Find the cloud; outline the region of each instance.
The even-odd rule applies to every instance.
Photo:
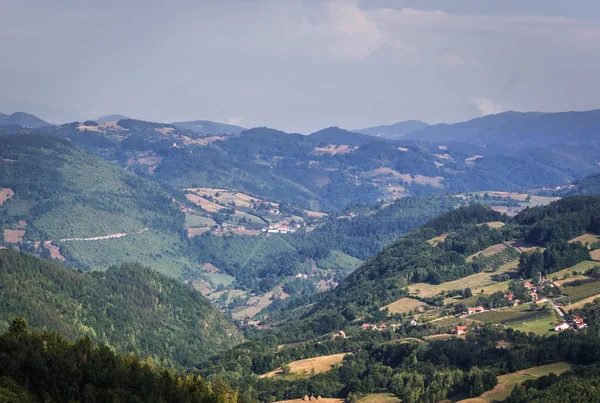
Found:
[[[481,116],[484,116],[492,114],[496,114],[501,113],[507,111],[506,107],[494,101],[489,98],[482,96],[478,96],[476,97],[472,97],[470,100],[472,103],[479,111]]]
[[[446,67],[450,68],[454,68],[464,66],[472,66],[476,67],[480,69],[484,69],[484,65],[480,61],[475,58],[470,56],[466,58],[464,58],[456,54],[446,54],[440,58],[439,57],[438,63]]]
[[[244,118],[244,116],[236,116],[228,119],[226,123],[232,125],[240,125]]]

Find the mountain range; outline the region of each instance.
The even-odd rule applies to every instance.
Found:
[[[418,131],[430,125],[424,122],[416,120],[407,120],[388,125],[383,125],[361,129],[353,130],[355,132],[372,136],[396,140],[410,133]]]
[[[52,125],[35,116],[27,113],[21,112],[15,112],[10,115],[2,114],[0,112],[0,126],[20,126],[28,128],[38,128]]]

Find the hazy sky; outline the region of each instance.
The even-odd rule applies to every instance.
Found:
[[[550,111],[600,109],[600,2],[596,0],[363,0],[290,0],[188,1],[122,0],[118,1],[52,0],[0,0],[0,112],[28,111],[52,122],[83,120],[117,112],[143,120],[170,121],[204,119],[239,124],[246,127],[265,126],[306,133],[335,124],[349,129],[419,118],[431,123],[458,121],[509,109]]]

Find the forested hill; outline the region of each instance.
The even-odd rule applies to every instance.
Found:
[[[150,269],[136,264],[124,264],[101,273],[83,273],[55,263],[45,261],[35,256],[10,250],[0,250],[0,277],[1,291],[0,330],[6,330],[10,321],[16,317],[24,317],[34,329],[58,332],[72,340],[87,335],[92,341],[105,343],[122,354],[133,353],[152,357],[156,362],[181,367],[191,367],[207,357],[240,341],[242,337],[237,329],[223,314],[219,312],[198,292],[176,280],[165,277]]]
[[[407,285],[421,282],[437,284],[458,279],[482,271],[488,263],[484,260],[466,258],[491,246],[520,240],[545,248],[545,253],[522,254],[519,270],[526,278],[542,273],[549,274],[590,258],[588,249],[579,243],[567,243],[571,239],[589,232],[596,233],[600,230],[600,197],[575,196],[562,199],[543,207],[527,208],[512,219],[481,205],[463,207],[435,218],[422,227],[397,240],[346,278],[334,291],[308,313],[309,327],[314,326],[324,332],[335,330],[348,320],[353,320],[361,314],[378,311],[382,307],[402,297],[408,296]],[[505,225],[490,226],[483,223],[501,222]]]
[[[75,146],[71,142],[54,137],[31,134],[0,135],[0,232],[3,236],[0,243],[7,246],[17,243],[27,250],[60,259],[83,269],[104,269],[110,265],[133,260],[148,264],[153,263],[158,270],[175,274],[187,263],[180,259],[180,241],[183,237],[184,216],[172,200],[172,192],[158,184],[128,172]]]
[[[285,201],[306,209],[324,211],[338,211],[357,203],[372,203],[380,199],[391,200],[399,197],[486,190],[515,191],[564,185],[576,179],[599,172],[597,149],[583,142],[537,142],[535,147],[524,150],[504,147],[490,147],[478,142],[459,143],[444,139],[429,143],[421,142],[421,138],[393,140],[377,138],[333,127],[309,135],[291,134],[267,128],[256,128],[229,135],[202,134],[181,126],[127,119],[114,122],[76,122],[55,127],[21,130],[65,138],[88,151],[148,179],[180,188],[206,187],[238,190],[277,202]],[[524,141],[530,138],[529,130],[518,133]],[[485,117],[485,122],[503,120],[499,117]]]

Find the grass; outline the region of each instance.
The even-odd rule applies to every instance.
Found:
[[[415,311],[420,310],[421,307],[426,307],[429,305],[425,303],[412,298],[400,298],[400,299],[392,303],[381,308],[381,310],[388,308],[390,314],[395,313],[406,313],[410,311]]]
[[[600,294],[597,294],[581,300],[575,303],[568,305],[562,307],[566,310],[569,311],[576,309],[581,308],[586,304],[589,303],[592,303],[596,298],[600,298]]]
[[[315,374],[323,373],[329,371],[337,364],[341,363],[344,357],[347,353],[322,356],[300,360],[289,363],[290,370],[290,374],[281,374],[281,368],[277,368],[277,369],[268,373],[261,375],[260,378],[288,378],[306,377],[310,375],[314,369]]]
[[[600,249],[596,249],[596,250],[590,252],[592,259],[597,261],[600,260]]]
[[[376,394],[370,394],[361,399],[358,403],[399,403],[402,401],[391,393],[378,393]]]
[[[552,324],[557,320],[556,315],[552,309],[541,311],[530,311],[528,305],[522,305],[518,307],[511,307],[475,314],[468,316],[472,319],[490,323],[501,323],[516,330],[520,330],[526,332],[533,332],[537,334],[543,334],[553,332],[553,328]]]
[[[426,283],[417,283],[409,286],[408,289],[411,294],[417,294],[421,297],[432,297],[438,294],[442,291],[456,290],[457,289],[471,288],[473,294],[478,294],[487,286],[496,286],[501,283],[493,281],[494,277],[499,276],[517,266],[519,260],[513,260],[503,265],[496,272],[482,272],[456,280],[437,285],[434,285]]]
[[[448,234],[443,234],[441,235],[428,240],[427,243],[428,243],[433,246],[437,246],[439,243],[444,242]]]
[[[591,244],[595,242],[599,239],[598,235],[593,234],[589,233],[587,233],[583,235],[569,240],[569,243],[572,243],[579,242],[584,245],[587,244],[585,243]]]
[[[479,256],[492,256],[502,252],[507,248],[504,244],[497,244],[489,247],[466,258],[467,263],[468,262],[472,261],[474,257]]]
[[[480,396],[481,401],[494,402],[505,400],[511,393],[515,385],[519,384],[526,380],[535,379],[553,373],[559,375],[570,369],[570,364],[563,362],[558,362],[556,363],[534,367],[509,374],[498,376],[498,385],[493,389]]]
[[[572,276],[572,274],[575,270],[578,273],[583,273],[588,270],[598,265],[598,262],[591,261],[587,260],[589,261],[584,261],[577,264],[573,266],[559,271],[551,274],[550,275],[551,278],[558,277],[556,278],[562,279],[566,275]],[[578,279],[576,278],[582,279],[588,277],[571,277],[571,279]]]
[[[235,281],[235,278],[227,274],[221,273],[204,273],[204,277],[205,275],[216,287],[220,284],[227,286],[231,284]]]
[[[587,279],[589,280],[584,281],[583,284],[576,286],[568,286],[573,282],[567,283],[563,283],[563,297],[560,299],[565,299],[570,302],[576,302],[597,294],[600,294],[600,281],[596,281]]]
[[[273,301],[270,299],[273,294],[272,292],[269,292],[259,297],[255,297],[248,301],[248,304],[240,309],[232,313],[232,318],[236,320],[240,320],[246,317],[252,318],[256,315],[263,309],[272,303]]]
[[[496,221],[491,221],[493,222],[488,222],[476,225],[479,226],[481,226],[485,224],[489,227],[492,228],[502,228],[505,224],[504,222]]]
[[[213,219],[212,219],[208,217],[203,217],[198,215],[192,214],[187,214],[185,218],[185,226],[188,227],[203,227],[207,226],[209,227],[217,224],[216,223]]]

